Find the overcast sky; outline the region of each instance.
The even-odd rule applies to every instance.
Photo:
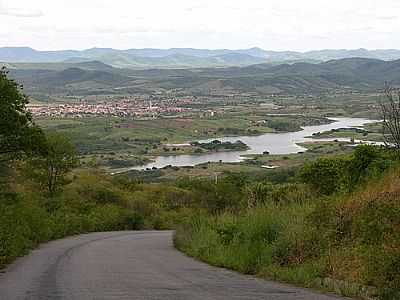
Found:
[[[157,48],[185,47],[202,48],[222,48],[237,49],[257,46],[269,50],[301,50],[336,48],[367,48],[371,49],[386,48],[400,48],[400,0],[218,0],[0,0],[0,46],[28,46],[41,50],[70,49],[82,49],[94,47],[107,47],[123,49],[152,47]]]

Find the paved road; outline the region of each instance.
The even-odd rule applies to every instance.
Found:
[[[27,256],[18,260],[0,275],[0,300],[29,299],[41,300],[54,299],[100,300],[105,299],[145,299],[176,300],[187,299],[191,300],[224,299],[315,300],[315,299],[326,300],[340,299],[333,296],[328,296],[281,284],[265,281],[222,269],[211,267],[187,257],[173,248],[172,239],[172,232],[146,231],[142,232],[116,232],[88,234],[56,241],[44,245]]]

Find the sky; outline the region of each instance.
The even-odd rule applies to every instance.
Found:
[[[39,50],[84,49],[95,47],[101,47],[121,49],[136,48],[176,48],[241,49],[258,47],[268,50],[284,50],[305,51],[317,49],[355,49],[359,48],[376,49],[400,49],[400,0],[245,0],[70,0],[0,0],[0,47],[9,46],[27,46]]]

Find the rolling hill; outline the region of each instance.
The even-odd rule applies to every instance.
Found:
[[[383,87],[385,82],[389,82],[395,85],[400,85],[400,60],[387,61],[365,58],[346,58],[338,60],[332,60],[317,64],[308,63],[278,64],[271,63],[265,64],[258,64],[242,67],[182,69],[151,69],[137,70],[116,68],[98,61],[84,62],[71,64],[63,63],[39,63],[35,69],[35,64],[8,64],[11,76],[24,84],[26,92],[55,93],[72,93],[76,94],[101,93],[132,93],[141,92],[150,94],[156,91],[167,91],[178,89],[185,93],[200,95],[235,93],[248,92],[260,94],[283,93],[295,94],[322,93],[330,91],[345,90],[374,91]],[[228,61],[234,55],[223,55]]]
[[[304,52],[286,51],[268,51],[258,48],[254,48],[238,50],[221,49],[217,50],[185,48],[157,49],[134,49],[120,50],[109,48],[93,48],[81,51],[73,50],[47,51],[38,51],[28,47],[0,47],[0,62],[9,63],[79,63],[92,61],[96,60],[115,67],[136,69],[163,68],[169,69],[174,68],[206,68],[215,67],[246,66],[254,64],[268,63],[301,62],[310,62],[317,63],[337,59],[354,58],[354,57],[385,60],[393,60],[400,59],[400,50],[368,50],[364,49],[350,50],[325,50]]]

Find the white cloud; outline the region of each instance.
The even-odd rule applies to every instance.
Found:
[[[243,48],[255,46],[275,50],[302,50],[326,48],[400,48],[400,23],[396,16],[400,14],[400,1],[396,0],[301,0],[167,0],[56,0],[0,0],[0,46],[13,45],[25,45],[40,49],[81,48],[100,47],[130,48],[155,47],[159,48],[180,47],[219,48]],[[41,18],[15,18],[33,16]]]
[[[8,6],[4,1],[0,1],[0,15],[6,16],[17,17],[39,17],[43,16],[43,12],[39,10],[35,9],[20,7],[16,7]]]
[[[3,15],[17,17],[39,17],[43,16],[43,13],[39,11],[33,11],[21,9],[12,9],[12,8],[4,11],[0,11],[0,14]]]

